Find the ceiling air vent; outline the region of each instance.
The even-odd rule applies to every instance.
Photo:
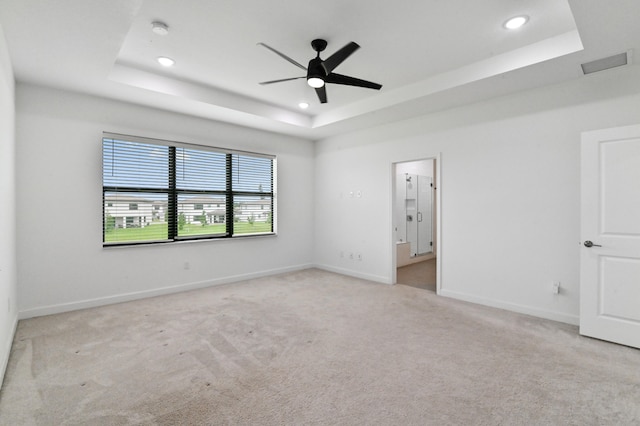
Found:
[[[582,70],[585,75],[628,64],[628,57],[627,52],[623,52],[625,53],[618,54],[586,63],[581,64]]]

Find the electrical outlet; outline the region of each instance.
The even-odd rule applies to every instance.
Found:
[[[359,261],[362,261],[362,255],[361,253],[357,253],[356,255],[356,259]]]
[[[554,280],[552,289],[554,294],[559,294],[560,292],[560,281],[555,281]]]

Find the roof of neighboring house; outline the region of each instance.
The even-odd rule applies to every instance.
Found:
[[[239,204],[244,205],[269,205],[269,207],[272,203],[272,199],[259,199],[257,200],[243,200],[238,202]]]
[[[198,196],[194,196],[196,197],[183,198],[180,203],[209,204],[225,204],[227,200],[223,197],[216,197]]]
[[[120,202],[129,203],[134,202],[145,203],[149,203],[149,204],[158,202],[162,203],[162,201],[156,200],[152,200],[145,198],[141,196],[134,196],[118,194],[119,195],[105,195],[104,198],[105,201],[114,202]]]

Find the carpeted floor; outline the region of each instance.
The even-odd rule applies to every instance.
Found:
[[[144,300],[20,321],[0,398],[0,425],[507,425],[640,425],[640,351],[579,336],[576,327],[439,297],[433,293],[403,285],[389,286],[313,269]]]
[[[436,292],[436,258],[432,259],[400,267],[397,270],[397,276],[396,281],[397,283]]]

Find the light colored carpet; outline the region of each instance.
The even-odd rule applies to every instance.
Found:
[[[429,290],[435,292],[436,290],[436,258],[404,266],[397,269],[397,275],[396,282],[399,284],[407,285],[418,288]]]
[[[387,286],[314,269],[133,302],[20,321],[0,399],[0,423],[4,425],[422,425],[627,425],[640,424],[640,351],[578,336],[576,327],[438,297],[433,293],[406,286]]]

